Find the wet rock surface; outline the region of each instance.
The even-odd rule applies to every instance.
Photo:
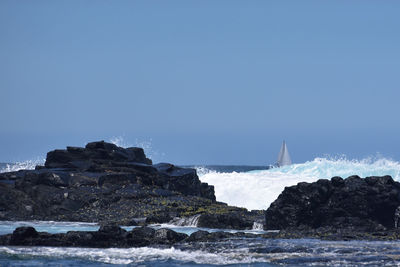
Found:
[[[265,229],[276,229],[283,230],[280,235],[281,237],[293,235],[298,237],[327,236],[334,238],[345,239],[348,235],[350,239],[358,235],[361,239],[370,238],[365,233],[378,236],[386,234],[398,239],[397,231],[386,231],[394,229],[394,216],[396,208],[400,205],[400,183],[394,181],[390,176],[361,178],[357,176],[352,176],[345,179],[336,176],[330,180],[319,180],[313,183],[300,183],[295,186],[287,187],[271,205],[265,213],[266,219]]]
[[[100,248],[123,247],[139,247],[153,245],[171,245],[181,241],[189,237],[185,234],[177,233],[169,229],[162,229],[156,230],[146,227],[141,227],[135,228],[131,231],[127,231],[115,225],[102,226],[98,231],[71,231],[66,233],[52,234],[45,232],[38,232],[32,227],[19,227],[11,234],[0,236],[0,245],[11,246],[42,246],[65,247],[87,247]]]
[[[165,223],[176,217],[186,217],[198,214],[229,214],[233,212],[239,213],[241,218],[247,217],[254,218],[253,214],[242,208],[231,207],[225,204],[215,201],[214,187],[200,181],[194,169],[182,168],[167,163],[153,164],[145,155],[142,148],[124,148],[102,141],[89,143],[84,147],[69,147],[48,152],[44,166],[37,166],[35,170],[23,170],[15,172],[0,173],[0,220],[44,220],[67,221],[95,222],[106,223],[117,222],[121,225],[136,225],[135,218],[145,218],[139,223]],[[221,217],[221,222],[214,222],[213,226],[223,228],[248,227],[248,224],[234,222],[234,225]]]

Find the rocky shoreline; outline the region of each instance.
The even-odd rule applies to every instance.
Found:
[[[205,242],[222,239],[255,237],[251,234],[222,232],[212,233],[199,231],[189,236],[166,229],[155,230],[145,226],[156,223],[171,223],[177,225],[190,225],[198,227],[241,230],[254,228],[255,223],[263,226],[264,230],[278,230],[256,236],[264,238],[312,238],[328,240],[399,240],[400,232],[394,225],[395,218],[400,220],[400,212],[396,216],[396,210],[400,205],[400,183],[394,181],[390,176],[361,178],[357,176],[352,176],[345,179],[334,177],[330,180],[322,179],[312,183],[302,183],[286,188],[266,211],[250,211],[216,201],[213,187],[200,181],[194,169],[178,167],[167,163],[153,164],[145,155],[142,148],[122,148],[110,143],[100,141],[89,143],[84,147],[66,147],[68,149],[49,151],[44,166],[37,166],[35,170],[24,170],[0,174],[0,220],[14,221],[24,220],[95,222],[103,225],[98,232],[70,232],[62,234],[39,233],[32,227],[17,228],[13,234],[0,236],[0,245],[115,247],[158,245],[170,245],[180,242]],[[131,231],[127,231],[119,227],[124,225],[139,226]]]

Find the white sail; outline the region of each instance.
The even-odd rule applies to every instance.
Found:
[[[278,157],[277,163],[278,167],[284,166],[287,165],[291,165],[292,163],[290,157],[285,141],[284,140],[280,151]]]

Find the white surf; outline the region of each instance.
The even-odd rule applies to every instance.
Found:
[[[336,175],[345,178],[352,175],[358,175],[361,177],[390,175],[396,180],[400,180],[400,163],[392,160],[383,158],[377,159],[349,160],[345,158],[336,159],[322,158],[315,158],[314,160],[299,164],[295,164],[267,170],[244,172],[239,173],[235,172],[223,173],[212,171],[208,171],[203,167],[199,168],[199,177],[202,182],[206,182],[215,186],[215,192],[217,200],[236,206],[243,207],[250,209],[267,209],[272,202],[276,199],[286,186],[290,186],[295,185],[300,182],[313,182],[319,179],[329,179]]]

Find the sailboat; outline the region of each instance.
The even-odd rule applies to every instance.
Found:
[[[277,165],[279,167],[287,165],[291,165],[292,164],[290,156],[285,142],[284,140],[278,156]]]

